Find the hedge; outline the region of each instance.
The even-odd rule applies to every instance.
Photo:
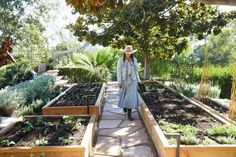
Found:
[[[220,97],[221,98],[227,98],[229,99],[231,94],[231,90],[233,77],[233,67],[231,66],[227,66],[229,67],[209,67],[209,73],[210,81],[214,84],[218,84],[221,90]],[[203,69],[201,68],[196,68],[194,69],[194,73],[193,80],[196,82],[200,82],[201,80],[202,73]]]
[[[84,69],[77,67],[63,67],[59,68],[59,75],[65,76],[69,78],[71,83],[82,83],[99,82],[105,82],[109,80],[110,78],[110,74],[109,69],[105,66],[98,66],[100,67],[95,67],[93,70],[89,69]]]

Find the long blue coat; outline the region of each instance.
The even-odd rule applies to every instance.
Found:
[[[123,57],[119,59],[117,65],[117,79],[118,83],[121,83],[123,87],[119,90],[120,97],[119,99],[118,106],[122,108],[126,108],[131,109],[137,108],[139,104],[137,88],[137,82],[140,81],[138,73],[137,59],[135,58],[134,57],[134,61],[127,61],[126,59],[124,63],[123,58]]]

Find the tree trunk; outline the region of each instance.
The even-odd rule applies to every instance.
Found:
[[[145,52],[144,55],[144,80],[149,80],[150,78],[150,59],[151,61],[150,57],[150,53],[149,52]]]

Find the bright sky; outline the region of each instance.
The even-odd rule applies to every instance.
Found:
[[[55,21],[46,24],[46,36],[49,37],[50,45],[48,46],[54,46],[61,42],[62,41],[67,39],[64,38],[69,38],[73,35],[66,29],[65,30],[65,26],[71,23],[75,23],[77,16],[72,14],[72,9],[68,6],[66,4],[65,0],[53,0],[53,2],[59,4],[58,8],[59,9],[52,12],[52,15],[55,15],[56,18]]]
[[[75,23],[77,16],[72,14],[72,9],[68,6],[66,4],[65,0],[54,0],[52,1],[59,4],[59,7],[57,11],[52,12],[52,14],[56,15],[56,20],[53,22],[49,23],[45,26],[47,26],[46,34],[49,38],[50,43],[49,47],[54,46],[61,42],[62,41],[66,39],[64,38],[69,38],[73,35],[66,29],[64,29],[66,25],[67,25],[70,23]],[[219,6],[219,10],[226,11],[232,11],[232,10],[236,11],[236,6]],[[62,34],[62,36],[59,35]]]

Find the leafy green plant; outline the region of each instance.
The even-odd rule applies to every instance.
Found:
[[[0,141],[0,147],[6,147],[7,146],[8,147],[15,146],[15,142],[13,141],[8,140],[10,139],[3,139],[5,140]]]
[[[214,126],[212,129],[208,130],[208,132],[210,135],[219,136],[227,136],[231,137],[236,138],[236,127],[232,125],[223,125],[219,126]]]
[[[23,123],[26,124],[26,127],[23,128],[23,132],[25,133],[30,131],[34,129],[32,128],[34,128],[32,123],[30,121],[27,121]]]
[[[180,133],[181,135],[181,143],[188,145],[194,145],[199,143],[199,141],[195,136],[198,130],[197,128],[190,125],[186,125],[170,123],[165,121],[162,118],[159,122],[160,125],[162,130],[166,133]],[[169,142],[173,143],[176,143],[176,141],[174,142],[174,140],[172,139],[169,140]]]
[[[41,138],[40,138],[36,140],[33,141],[33,144],[36,146],[43,146],[48,144],[48,142],[47,138],[43,137]]]
[[[63,118],[65,124],[70,124],[74,122],[75,118],[71,116],[65,115],[61,118]]]
[[[81,119],[78,118],[73,128],[71,129],[74,130],[79,130],[81,128],[82,122],[81,124]]]
[[[194,136],[193,135],[189,135],[187,136],[181,136],[181,143],[188,145],[195,145],[199,144],[199,140]]]
[[[203,141],[202,140],[203,145],[208,145],[217,144],[217,142],[207,137],[205,137]]]
[[[74,139],[75,138],[71,136],[68,138],[66,138],[62,136],[58,138],[58,141],[61,142],[61,145],[67,145],[71,143]]]
[[[230,136],[228,137],[222,136],[220,136],[216,138],[216,141],[221,144],[236,144],[236,139],[235,138]]]

